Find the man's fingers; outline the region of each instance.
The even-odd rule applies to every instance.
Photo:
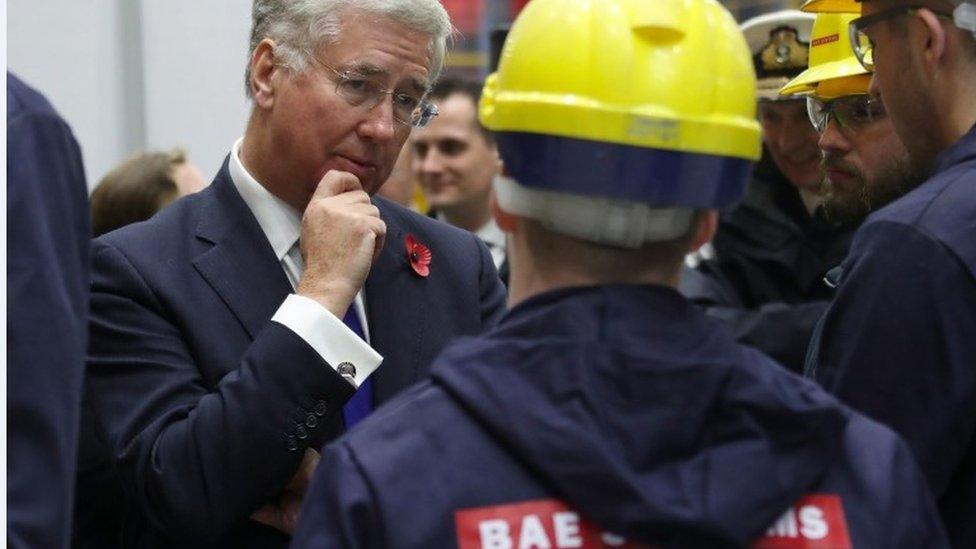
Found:
[[[269,504],[267,504],[251,514],[250,518],[255,521],[285,532],[282,517],[282,511],[278,506]]]
[[[309,448],[306,452],[293,479],[288,485],[288,489],[299,494],[303,494],[310,484],[317,466],[320,460],[320,456],[318,452]]]
[[[378,234],[374,242],[374,246],[373,261],[375,263],[379,256],[385,244],[385,234],[386,236],[385,223],[382,234]]]
[[[292,534],[297,526],[300,515],[300,511],[302,500],[302,496],[286,490],[280,497],[278,504],[268,504],[251,514],[250,518],[255,521],[273,528],[288,534]]]
[[[380,212],[378,208],[370,202],[363,203],[349,204],[348,206],[349,210],[358,214],[378,219],[380,219]]]
[[[302,500],[302,496],[289,491],[282,494],[280,505],[282,521],[282,530],[290,534],[294,533],[299,521]]]
[[[357,177],[351,173],[334,170],[329,170],[323,177],[318,184],[314,193],[313,192],[312,200],[332,197],[352,191],[362,191],[362,187],[361,183]]]

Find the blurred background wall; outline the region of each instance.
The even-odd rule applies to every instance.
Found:
[[[9,69],[45,93],[71,125],[82,147],[90,187],[132,151],[183,147],[207,178],[215,174],[231,145],[242,133],[249,109],[244,97],[243,77],[250,20],[250,0],[7,0],[7,48]],[[442,0],[461,34],[447,59],[449,73],[480,79],[487,71],[490,30],[507,24],[529,0]],[[723,3],[741,20],[770,10],[799,6],[801,0],[727,0]]]

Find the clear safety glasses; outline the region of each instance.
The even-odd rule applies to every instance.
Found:
[[[807,97],[807,109],[810,120],[817,132],[821,134],[825,132],[831,116],[837,121],[840,127],[856,133],[862,130],[867,126],[885,117],[887,112],[881,102],[867,95],[852,95],[829,101],[821,101],[811,97]]]

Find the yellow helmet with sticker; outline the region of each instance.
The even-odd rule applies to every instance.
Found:
[[[811,37],[810,61],[808,69],[788,83],[780,91],[781,95],[810,94],[819,99],[826,100],[844,96],[867,93],[870,82],[870,75],[862,66],[853,53],[848,30],[850,22],[860,16],[855,13],[820,13],[815,20]]]

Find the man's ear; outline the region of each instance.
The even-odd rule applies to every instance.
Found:
[[[695,223],[695,233],[690,252],[696,252],[703,246],[711,241],[716,233],[718,225],[718,212],[715,210],[706,210],[700,212]]]
[[[274,93],[274,77],[277,69],[274,56],[275,44],[272,40],[266,38],[259,43],[253,52],[251,60],[250,87],[256,105],[263,108],[269,108],[273,105]]]
[[[518,217],[502,210],[498,204],[496,193],[493,189],[490,195],[490,208],[492,215],[500,229],[506,233],[513,233],[518,224]]]
[[[927,9],[921,9],[916,12],[916,16],[921,23],[922,36],[920,41],[922,45],[921,51],[926,70],[930,75],[936,71],[943,62],[948,46],[949,35],[936,15]]]

